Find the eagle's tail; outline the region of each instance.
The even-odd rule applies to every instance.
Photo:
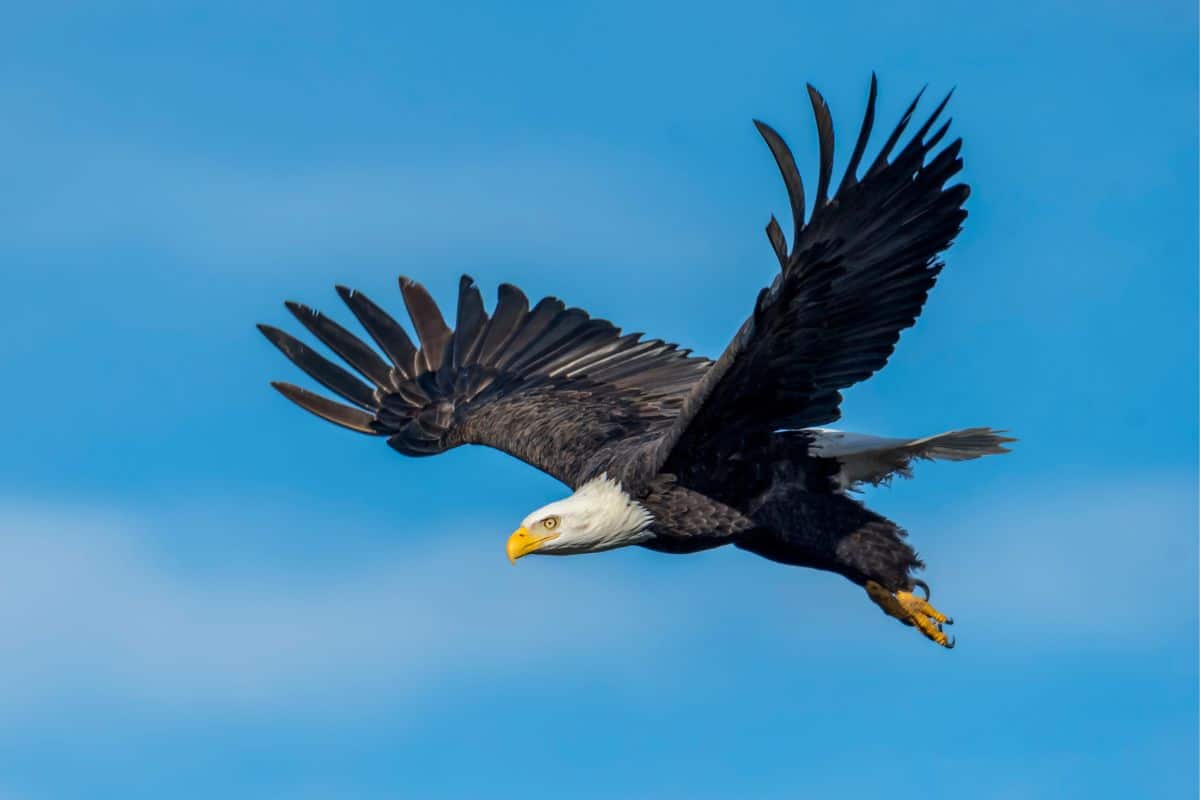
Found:
[[[1010,449],[1004,445],[1017,441],[1003,431],[985,427],[973,427],[913,439],[881,437],[824,429],[811,429],[805,432],[810,442],[809,451],[818,457],[836,460],[840,467],[834,478],[840,489],[851,489],[864,483],[876,485],[890,481],[894,476],[911,477],[911,465],[917,459],[959,461],[975,459],[986,455],[1007,453]]]
[[[1003,435],[1006,431],[995,430],[988,427],[976,427],[965,429],[950,431],[935,435],[912,440],[908,446],[918,457],[954,461],[970,460],[986,455],[1007,453],[1011,450],[1003,445],[1014,442],[1016,438]]]

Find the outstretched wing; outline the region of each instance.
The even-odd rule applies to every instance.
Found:
[[[911,104],[861,179],[856,175],[873,126],[877,88],[873,75],[865,117],[844,176],[832,198],[828,196],[832,171],[834,136],[830,113],[822,96],[810,85],[808,91],[817,122],[820,156],[817,190],[811,218],[806,223],[804,189],[790,149],[772,128],[756,122],[778,165],[786,184],[795,226],[791,252],[773,216],[766,230],[782,269],[771,286],[760,293],[753,312],[718,361],[694,387],[672,429],[656,449],[657,466],[674,461],[675,466],[729,457],[748,439],[785,428],[803,428],[826,424],[840,418],[841,390],[871,375],[885,365],[903,329],[913,325],[943,265],[937,259],[961,228],[968,186],[946,184],[961,168],[960,139],[933,153],[947,132],[949,121],[930,133],[949,95],[893,158],[892,152],[912,117],[920,96]]]
[[[465,275],[460,282],[456,329],[451,331],[430,295],[421,285],[401,277],[400,287],[419,342],[416,346],[400,324],[364,295],[339,286],[338,293],[387,358],[330,319],[300,303],[286,303],[288,309],[313,334],[359,374],[340,367],[280,329],[260,324],[262,333],[308,375],[351,405],[343,404],[289,383],[272,383],[288,399],[328,421],[362,433],[388,437],[389,445],[408,455],[432,455],[464,443],[482,444],[502,450],[574,486],[605,466],[603,456],[653,440],[671,426],[688,391],[712,363],[659,340],[643,340],[550,297],[530,308],[524,293],[509,284],[500,285],[496,307],[489,317],[474,281]]]

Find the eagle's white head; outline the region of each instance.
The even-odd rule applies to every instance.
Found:
[[[628,495],[617,481],[602,475],[583,484],[570,496],[542,507],[527,516],[507,541],[507,553],[511,563],[528,554],[565,555],[601,551],[637,543],[653,537],[648,529],[654,518],[647,509]]]

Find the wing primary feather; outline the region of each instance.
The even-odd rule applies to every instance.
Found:
[[[798,242],[805,223],[805,197],[802,179],[795,163],[794,157],[788,146],[776,131],[768,125],[758,120],[754,120],[754,124],[771,151],[786,186],[794,224],[793,245]]]
[[[832,175],[834,151],[834,130],[830,111],[824,97],[810,83],[806,86],[817,124],[819,143],[819,176],[813,212],[828,201],[828,190]]]
[[[284,331],[261,323],[258,328],[270,342],[274,345],[290,360],[316,381],[345,399],[367,409],[375,409],[376,403],[373,391],[368,386],[346,370],[330,361]]]
[[[528,312],[528,298],[516,287],[508,283],[499,285],[497,292],[497,302],[490,320],[484,332],[476,361],[485,366],[491,366],[498,356],[505,352],[508,342],[520,329]]]
[[[478,287],[470,276],[463,275],[460,282],[454,334],[453,353],[453,365],[456,370],[474,362],[478,347],[481,343],[488,319]]]
[[[520,327],[497,357],[494,367],[500,369],[508,369],[512,363],[526,355],[526,348],[539,346],[539,338],[565,309],[565,304],[557,298],[547,297],[539,301],[535,306],[523,319]]]
[[[583,324],[573,330],[556,344],[546,349],[533,366],[538,373],[553,375],[563,368],[586,359],[597,349],[603,349],[617,334],[616,328],[604,320],[586,319]]]
[[[930,140],[926,142],[925,137],[944,109],[953,94],[952,89],[935,109],[926,121],[914,134],[911,140],[896,157],[897,162],[907,159],[916,159],[917,165],[940,139],[945,132],[946,126],[942,127]]]
[[[308,330],[336,353],[350,365],[380,388],[391,387],[393,383],[390,366],[371,348],[337,323],[314,309],[299,303],[289,301],[284,304],[288,309]]]
[[[960,156],[962,139],[956,139],[934,157],[925,168],[931,175],[936,175],[943,183],[959,171],[963,165]],[[954,187],[948,187],[944,192],[950,192]]]
[[[556,363],[552,370],[548,370],[547,374],[552,377],[559,375],[592,375],[601,368],[603,364],[627,354],[628,350],[637,344],[637,337],[626,335],[619,338],[574,354],[570,359],[561,360]]]
[[[889,136],[867,173],[869,175],[886,166],[888,162],[888,157],[909,123],[915,110],[927,87],[923,87],[910,104],[894,130]]]
[[[578,364],[565,365],[562,370],[571,374],[585,374],[591,378],[602,381],[607,381],[612,370],[629,361],[639,358],[640,354],[655,346],[654,342],[641,342],[641,333],[629,333],[617,340],[606,350],[598,350],[589,354]]]
[[[951,89],[931,114],[927,120],[914,135],[914,140],[923,143],[923,149],[927,151],[936,143],[936,139],[927,142],[923,141],[925,136],[939,117],[954,94],[954,89]]]
[[[842,180],[837,190],[837,194],[857,182],[857,171],[871,134],[874,122],[878,87],[876,74],[872,72],[867,105],[860,131],[855,145]]]
[[[786,239],[775,216],[771,215],[770,221],[766,227],[766,234],[768,238],[780,264],[781,269],[785,269],[788,257]]]
[[[452,334],[438,307],[426,289],[420,284],[404,276],[399,279],[401,292],[421,345],[420,355],[424,358],[426,371],[436,371],[441,365]]]
[[[522,353],[507,361],[505,367],[517,374],[540,371],[544,364],[564,347],[568,348],[573,344],[572,337],[590,330],[586,327],[591,322],[586,313],[579,309],[571,308],[557,314],[547,327],[543,329]]]
[[[377,430],[373,425],[374,419],[371,415],[357,409],[337,403],[315,393],[289,383],[275,381],[270,385],[290,400],[311,413],[337,425],[359,432],[374,435],[383,435],[382,431]]]
[[[925,148],[926,152],[931,151],[944,137],[947,132],[954,118],[948,118],[942,125],[925,143]]]
[[[343,286],[336,286],[337,292],[371,337],[389,358],[402,379],[412,378],[416,373],[417,350],[407,333],[398,322],[363,294]]]

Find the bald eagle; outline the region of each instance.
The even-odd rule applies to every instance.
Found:
[[[574,493],[527,515],[507,541],[507,557],[588,553],[635,545],[666,553],[691,553],[729,544],[780,563],[836,572],[860,586],[886,612],[948,649],[955,643],[942,629],[952,621],[929,603],[929,587],[912,574],[924,566],[896,523],[870,510],[850,493],[858,487],[907,475],[916,459],[966,460],[1006,451],[1003,431],[980,427],[909,439],[866,436],[823,428],[840,417],[841,391],[883,368],[903,330],[913,325],[941,270],[940,256],[961,229],[968,186],[949,182],[961,169],[961,138],[942,145],[950,122],[934,127],[950,95],[898,150],[921,96],[913,100],[870,164],[860,172],[875,117],[877,83],[872,75],[864,118],[843,176],[831,195],[835,134],[826,100],[810,85],[808,91],[818,130],[819,166],[811,214],[807,219],[804,188],[791,151],[773,128],[755,121],[783,177],[794,225],[790,249],[774,215],[765,229],[780,268],[725,351],[715,361],[696,356],[676,345],[628,333],[550,296],[531,306],[519,288],[503,283],[490,315],[472,278],[460,279],[455,329],[449,327],[425,287],[402,276],[399,286],[418,341],[368,297],[339,285],[337,292],[378,348],[367,344],[327,317],[297,302],[285,304],[304,327],[358,374],[337,365],[284,331],[262,324],[259,329],[295,364],[346,404],[285,382],[271,384],[291,401],[325,420],[357,432],[382,437],[401,454],[427,457],[467,443],[495,447],[559,479]]]

